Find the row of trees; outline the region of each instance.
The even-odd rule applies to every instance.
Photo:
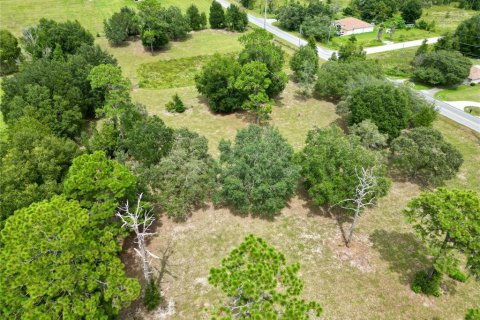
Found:
[[[248,25],[248,18],[247,13],[243,11],[237,6],[232,4],[227,8],[226,13],[221,4],[214,0],[210,8],[210,16],[209,20],[211,28],[216,29],[227,29],[233,31],[241,32],[245,31]]]
[[[284,58],[284,52],[279,46],[274,44],[272,35],[262,29],[258,29],[241,37],[240,41],[244,46],[238,57],[214,55],[212,59],[196,77],[196,84],[198,91],[208,99],[209,108],[214,112],[231,113],[241,108],[252,112],[255,116],[257,122],[267,119],[271,111],[272,105],[272,99],[282,92],[287,82],[287,75],[283,72]]]

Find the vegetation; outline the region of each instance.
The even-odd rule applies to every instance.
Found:
[[[287,265],[285,255],[270,246],[262,239],[249,234],[241,245],[232,251],[222,262],[221,267],[210,269],[209,281],[212,285],[221,289],[228,298],[225,304],[218,308],[214,315],[224,318],[233,317],[240,319],[259,318],[269,317],[276,319],[283,317],[306,320],[321,316],[322,309],[318,303],[313,301],[309,302],[299,298],[303,288],[303,282],[297,275],[300,268],[299,264]],[[266,295],[270,299],[264,299]]]
[[[166,110],[172,113],[181,113],[185,111],[187,109],[186,108],[183,102],[180,98],[178,94],[176,94],[172,97],[172,101],[168,102],[166,105]]]
[[[315,47],[309,46],[302,46],[295,52],[290,61],[290,67],[294,73],[294,77],[305,91],[310,92],[315,84],[319,67],[318,56]]]
[[[403,133],[396,139],[392,143],[392,150],[393,160],[397,168],[406,175],[426,185],[442,185],[445,181],[454,177],[458,171],[463,162],[462,156],[456,148],[443,140],[441,133],[434,129],[430,128],[419,127]]]
[[[274,127],[260,127],[256,125],[251,125],[245,129],[239,130],[233,144],[229,141],[221,141],[219,148],[221,153],[220,158],[221,173],[220,178],[221,187],[216,196],[216,201],[230,205],[242,213],[250,213],[264,217],[269,218],[279,213],[282,208],[286,206],[288,200],[293,194],[296,188],[299,177],[299,167],[292,162],[293,151],[291,147]]]
[[[196,6],[192,4],[187,10],[186,13],[188,19],[190,24],[191,29],[195,31],[198,31],[206,28],[207,23],[207,19],[205,13],[200,13],[200,12]]]
[[[414,228],[418,235],[427,246],[430,254],[433,258],[433,265],[420,285],[421,278],[417,278],[415,284],[422,292],[439,296],[440,274],[446,274],[456,280],[464,282],[467,278],[459,269],[461,261],[456,253],[461,252],[466,256],[467,269],[477,278],[480,274],[480,267],[478,241],[480,237],[478,226],[480,222],[478,215],[480,208],[480,198],[476,191],[441,188],[434,192],[426,192],[411,201],[404,212],[409,222],[414,224]]]
[[[21,50],[18,45],[18,41],[9,31],[4,29],[0,29],[0,75],[4,76],[5,75],[18,71],[18,64],[22,57]]]
[[[422,16],[422,2],[419,0],[409,0],[405,2],[401,8],[401,11],[402,17],[406,23],[413,23]]]
[[[462,83],[468,76],[472,64],[470,60],[462,55],[461,53],[453,51],[440,50],[423,54],[416,57],[413,63],[415,69],[413,75],[413,79],[426,84],[435,85],[457,85]]]
[[[211,28],[216,29],[223,29],[225,26],[225,13],[223,8],[220,3],[214,0],[211,5],[210,10],[209,21]]]
[[[474,57],[478,57],[480,54],[480,48],[478,45],[478,35],[480,32],[480,14],[462,22],[457,28],[454,35],[458,44],[458,48],[460,52],[467,56]]]
[[[248,20],[247,13],[242,11],[239,7],[233,4],[231,4],[226,10],[224,23],[226,28],[231,31],[241,32],[245,31],[248,25]]]
[[[453,88],[444,89],[440,91],[435,94],[435,98],[440,100],[447,101],[471,101],[480,102],[480,91],[478,85],[474,86],[461,85]]]
[[[334,125],[323,129],[312,129],[308,134],[305,147],[297,158],[297,162],[302,166],[302,174],[305,186],[310,196],[317,205],[321,206],[325,205],[334,206],[339,204],[346,199],[354,198],[357,181],[357,174],[362,168],[367,169],[373,168],[375,177],[377,177],[377,181],[374,188],[371,192],[372,196],[377,198],[385,195],[388,190],[389,185],[389,181],[386,175],[386,169],[380,155],[361,146],[358,140],[344,135],[339,127]]]
[[[116,316],[122,308],[138,297],[140,287],[137,280],[125,276],[123,265],[117,255],[121,248],[117,241],[108,231],[97,236],[92,235],[88,210],[82,208],[77,201],[66,199],[62,196],[55,196],[50,200],[41,201],[19,210],[8,219],[2,232],[2,249],[0,253],[0,272],[3,280],[0,285],[3,293],[0,298],[1,312],[8,318],[19,316],[29,318],[55,318],[62,317],[80,318],[90,316],[97,318],[104,318]]]
[[[370,119],[366,119],[359,123],[349,127],[349,133],[356,136],[360,139],[361,144],[366,148],[373,149],[380,149],[388,145],[387,144],[388,136],[379,132],[378,127]]]
[[[131,8],[127,7],[123,7],[120,11],[113,14],[112,17],[104,21],[104,26],[105,36],[108,40],[111,45],[121,45],[128,37],[132,36],[136,36],[140,34],[139,20],[135,12]]]

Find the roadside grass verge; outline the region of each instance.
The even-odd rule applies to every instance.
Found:
[[[434,5],[429,8],[424,8],[422,16],[420,19],[424,19],[426,22],[430,22],[435,21],[435,31],[442,34],[448,31],[455,31],[456,27],[463,21],[469,18],[478,14],[478,11],[471,10],[467,10],[458,8],[458,2],[453,2],[448,5]]]
[[[464,108],[464,111],[471,114],[475,116],[480,116],[480,107],[474,106],[469,106]]]
[[[367,56],[367,59],[374,59],[379,61],[382,66],[384,70],[386,75],[395,77],[400,78],[410,78],[413,72],[413,68],[410,63],[414,59],[417,46],[412,48],[408,48],[373,54]]]
[[[471,86],[469,85],[461,85],[457,87],[445,89],[440,91],[435,94],[435,98],[439,100],[448,101],[471,101],[480,102],[480,85]]]

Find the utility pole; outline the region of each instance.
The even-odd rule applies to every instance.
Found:
[[[264,29],[266,30],[267,13],[267,1],[269,0],[265,0],[264,11]]]

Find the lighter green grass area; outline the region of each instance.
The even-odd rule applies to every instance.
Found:
[[[0,0],[0,17],[1,27],[8,29],[18,35],[20,34],[22,29],[26,27],[37,23],[40,18],[46,18],[59,21],[72,20],[77,20],[90,31],[94,34],[103,34],[103,21],[124,6],[129,6],[136,7],[134,0],[24,0],[20,1],[6,0]],[[167,6],[174,5],[179,7],[184,10],[193,3],[202,11],[206,11],[207,15],[211,0],[162,0],[162,5]]]
[[[471,10],[467,10],[458,8],[458,3],[454,2],[449,5],[435,5],[429,8],[424,8],[423,13],[421,18],[428,22],[435,21],[435,31],[441,34],[448,31],[455,31],[456,27],[463,21],[469,18],[478,14],[478,11]]]
[[[367,59],[375,59],[379,61],[387,75],[400,78],[410,78],[413,69],[410,63],[414,59],[416,50],[419,48],[408,48],[379,53],[368,55]]]
[[[435,94],[435,98],[439,100],[448,101],[471,101],[480,102],[480,85],[472,86],[466,85],[462,85],[454,88],[445,89],[440,91]]]
[[[480,107],[474,106],[469,106],[464,108],[464,111],[471,114],[475,116],[480,116]]]

